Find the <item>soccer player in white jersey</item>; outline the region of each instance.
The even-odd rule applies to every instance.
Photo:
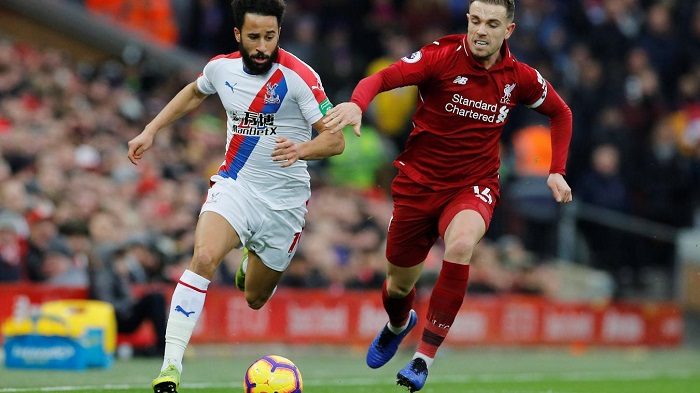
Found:
[[[153,392],[178,392],[183,355],[202,310],[208,285],[224,257],[235,248],[245,247],[248,252],[244,291],[246,300],[251,308],[259,309],[266,303],[295,252],[304,223],[307,202],[310,196],[310,183],[306,160],[321,159],[342,153],[345,145],[342,133],[325,132],[322,119],[331,106],[316,72],[300,60],[278,46],[281,23],[286,6],[283,0],[233,0],[232,5],[235,23],[234,32],[240,51],[211,59],[199,77],[180,91],[144,129],[142,133],[129,142],[128,157],[135,165],[152,145],[155,136],[159,130],[197,107],[210,95],[217,93],[227,113],[227,137],[224,161],[216,174],[211,177],[212,186],[202,207],[195,233],[194,253],[190,265],[180,278],[172,296],[166,335],[166,345],[161,374],[152,382]],[[312,125],[320,134],[312,139]]]

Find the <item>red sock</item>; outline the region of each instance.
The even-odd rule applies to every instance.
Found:
[[[407,296],[403,298],[391,298],[387,291],[387,283],[385,279],[383,286],[382,293],[382,299],[384,307],[389,317],[391,325],[395,327],[399,327],[406,323],[409,317],[410,310],[411,310],[416,291],[415,287],[411,290]]]
[[[466,292],[469,273],[469,265],[464,265],[443,261],[443,265],[438,278],[432,291],[426,318],[426,324],[423,331],[421,341],[418,348],[418,352],[433,359],[439,347],[444,340],[463,302]]]

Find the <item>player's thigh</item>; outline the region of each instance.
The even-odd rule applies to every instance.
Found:
[[[263,295],[267,295],[271,294],[284,272],[280,271],[274,270],[265,264],[258,255],[256,252],[248,250],[248,262],[246,272],[246,283],[245,287],[247,293]]]
[[[461,192],[455,195],[445,207],[439,221],[439,231],[445,242],[445,260],[457,263],[468,263],[473,249],[486,232],[491,221],[495,207],[499,198],[497,190],[492,193],[490,188],[482,186],[467,187]]]
[[[495,208],[500,200],[500,193],[497,181],[487,181],[482,185],[466,187],[451,197],[444,206],[440,215],[438,227],[440,236],[445,237],[447,229],[457,214],[465,210],[471,210],[476,212],[481,216],[485,226],[485,231],[488,230]]]
[[[445,233],[444,240],[445,245],[444,260],[455,263],[466,264],[470,262],[474,249],[484,235],[486,230],[486,225],[481,214],[474,210],[467,209],[461,211],[454,216]]]
[[[239,244],[240,240],[236,232],[227,220],[219,214],[211,211],[204,211],[200,216],[196,228],[194,238],[194,254],[189,269],[206,278],[211,279],[219,265],[225,256]]]

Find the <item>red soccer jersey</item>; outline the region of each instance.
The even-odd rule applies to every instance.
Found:
[[[480,184],[483,180],[497,178],[500,164],[499,141],[503,128],[513,107],[521,103],[549,117],[552,135],[552,161],[550,172],[564,174],[572,126],[571,111],[546,80],[533,68],[516,60],[504,42],[501,52],[502,60],[487,70],[470,55],[465,35],[451,35],[442,38],[360,82],[354,92],[351,101],[357,103],[364,112],[376,94],[402,86],[415,85],[419,88],[419,101],[413,119],[413,129],[407,141],[405,149],[395,160],[395,165],[416,182],[436,190]]]

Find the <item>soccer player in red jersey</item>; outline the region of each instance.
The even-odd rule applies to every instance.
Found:
[[[552,159],[547,185],[556,201],[566,204],[572,200],[571,190],[564,177],[572,126],[572,112],[549,83],[533,68],[517,60],[508,49],[507,40],[514,31],[515,0],[470,0],[467,34],[445,36],[358,83],[349,102],[341,104],[330,110],[325,121],[331,132],[338,132],[347,125],[353,125],[358,136],[363,113],[375,96],[381,92],[413,84],[419,88],[419,101],[413,117],[413,127],[404,150],[394,161],[399,172],[392,185],[394,208],[387,239],[387,275],[381,297],[390,321],[370,344],[366,363],[373,368],[381,367],[394,356],[401,341],[416,324],[417,317],[412,305],[425,258],[438,237],[444,238],[445,250],[441,271],[432,291],[421,340],[413,360],[397,374],[397,383],[414,392],[423,387],[435,355],[452,325],[466,293],[470,261],[474,248],[486,232],[499,197],[499,139],[510,112],[517,104],[523,104],[550,118]]]

